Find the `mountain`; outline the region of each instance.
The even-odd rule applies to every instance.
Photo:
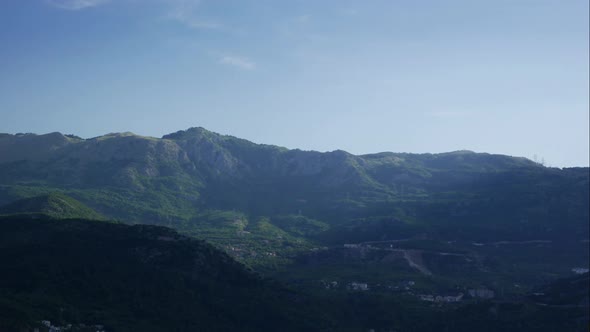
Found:
[[[0,207],[0,215],[18,215],[22,214],[34,216],[43,215],[58,219],[82,218],[83,219],[97,220],[104,219],[104,217],[78,201],[66,195],[54,193],[21,199],[9,204]]]
[[[187,235],[207,240],[249,266],[294,284],[310,284],[321,288],[324,283],[336,281],[343,288],[354,282],[367,283],[373,291],[388,291],[409,280],[416,281],[416,291],[440,294],[459,288],[464,291],[472,287],[486,287],[500,294],[516,294],[555,279],[570,276],[573,268],[587,268],[589,259],[590,177],[588,168],[549,168],[524,158],[464,151],[436,154],[382,153],[366,155],[354,155],[340,150],[329,152],[304,151],[254,143],[231,136],[217,134],[201,128],[191,128],[157,138],[140,136],[130,133],[115,133],[89,139],[59,134],[0,134],[0,204],[8,204],[19,199],[57,192],[70,196],[108,218],[126,222],[169,226]]]
[[[382,153],[358,156],[340,150],[323,153],[259,144],[195,127],[159,138],[145,137],[129,133],[114,133],[89,139],[59,133],[0,135],[0,214],[8,214],[0,228],[1,260],[6,263],[0,283],[0,315],[11,326],[27,326],[44,318],[61,323],[103,324],[113,330],[200,330],[205,323],[224,329],[252,330],[323,329],[361,331],[370,329],[416,331],[444,330],[467,331],[489,326],[488,330],[555,330],[557,326],[587,327],[587,316],[580,316],[579,301],[584,301],[584,291],[570,292],[578,286],[565,280],[586,269],[590,260],[590,173],[588,168],[548,168],[524,158],[464,151],[436,154]],[[71,219],[96,219],[99,214],[106,219],[120,220],[123,224]],[[242,264],[278,282],[259,278]],[[535,293],[549,294],[542,298],[530,297]]]
[[[77,219],[57,220],[44,217],[33,219],[21,216],[0,217],[0,260],[2,264],[2,277],[0,281],[0,331],[30,331],[41,326],[41,320],[49,320],[54,327],[71,325],[83,332],[82,324],[90,328],[100,324],[104,327],[91,330],[122,331],[314,331],[322,329],[323,324],[308,306],[307,299],[271,281],[262,279],[246,269],[226,254],[201,241],[185,237],[165,227],[139,225],[135,226]]]

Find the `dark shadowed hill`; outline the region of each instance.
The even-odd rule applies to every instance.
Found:
[[[66,327],[72,323],[72,331],[320,331],[381,331],[398,330],[418,332],[435,331],[555,331],[562,329],[569,331],[584,331],[587,326],[587,289],[588,275],[559,281],[542,289],[545,293],[527,300],[471,302],[461,306],[431,306],[405,296],[388,296],[354,292],[343,293],[321,292],[313,294],[288,289],[275,282],[261,278],[249,271],[226,254],[203,242],[183,236],[166,227],[139,225],[133,226],[95,221],[70,219],[64,220],[12,216],[0,218],[0,260],[2,264],[2,277],[0,281],[0,330],[4,332],[46,330],[41,325],[41,320],[50,320],[52,325]]]
[[[132,226],[84,220],[63,220],[2,217],[0,221],[0,260],[2,264],[2,276],[0,280],[0,331],[30,331],[42,320],[51,320],[56,327],[68,324],[104,325],[107,331],[312,331],[321,329],[322,325],[306,304],[306,299],[251,273],[224,253],[205,243],[179,235],[170,229],[154,226]]]

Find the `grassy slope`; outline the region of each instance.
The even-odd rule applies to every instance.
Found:
[[[78,201],[68,196],[54,192],[53,193],[22,199],[0,207],[0,215],[16,215],[20,214],[39,215],[45,215],[57,219],[63,219],[80,218],[94,220],[100,220],[106,218]]]

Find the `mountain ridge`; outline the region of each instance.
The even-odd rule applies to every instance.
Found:
[[[255,143],[249,140],[226,134],[222,134],[208,130],[202,127],[191,127],[185,130],[180,130],[169,134],[165,134],[161,137],[139,135],[132,132],[114,132],[86,139],[80,137],[73,134],[64,134],[60,132],[53,132],[44,134],[28,133],[18,133],[14,134],[6,133],[0,133],[0,140],[14,138],[33,138],[64,139],[72,143],[84,141],[102,140],[110,138],[133,137],[148,139],[158,139],[176,141],[186,139],[190,137],[202,137],[222,139],[227,140],[237,140],[253,146],[289,151],[308,152],[325,154],[326,153],[343,153],[357,157],[373,157],[387,155],[430,156],[461,155],[471,154],[471,155],[494,156],[499,156],[522,159],[538,164],[525,157],[514,156],[503,154],[483,152],[478,152],[463,149],[437,153],[431,153],[427,152],[423,153],[401,152],[386,151],[370,153],[355,154],[339,149],[330,151],[306,150],[295,148],[288,148],[272,144],[260,143]],[[565,168],[574,168],[572,167],[562,167]]]

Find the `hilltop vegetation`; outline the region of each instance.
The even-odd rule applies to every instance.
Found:
[[[70,219],[77,218],[93,220],[98,220],[105,219],[104,217],[80,202],[66,195],[58,193],[52,193],[43,195],[21,199],[1,207],[0,208],[0,215],[31,215],[29,216],[43,215],[58,219]]]

